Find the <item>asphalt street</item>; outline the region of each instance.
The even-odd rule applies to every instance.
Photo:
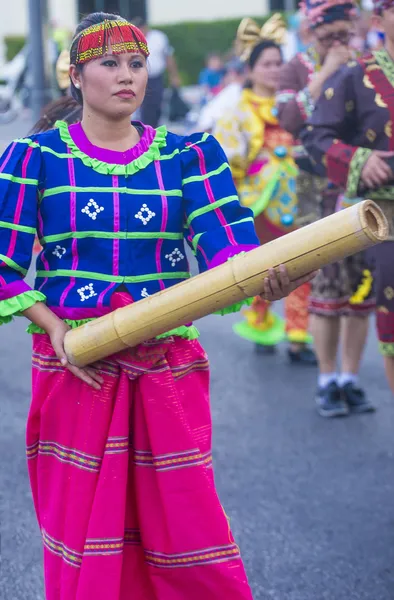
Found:
[[[222,501],[241,549],[256,600],[394,600],[394,403],[386,384],[372,323],[362,373],[362,382],[379,407],[376,414],[329,421],[321,419],[314,411],[315,369],[289,366],[283,346],[275,356],[256,355],[248,343],[235,337],[231,328],[238,316],[219,317],[213,316],[198,322],[202,341],[211,359],[212,375],[212,407],[214,423],[214,458],[217,483]],[[25,424],[30,398],[30,338],[24,332],[26,321],[20,319],[0,329],[0,521],[1,543],[0,600],[43,600],[41,545],[27,478],[24,444]],[[12,133],[0,131],[0,140],[21,136],[26,131],[20,122],[12,127]]]
[[[212,406],[214,422],[214,455],[217,483],[223,505],[231,519],[234,532],[241,548],[256,600],[390,600],[394,598],[394,505],[393,500],[394,428],[394,406],[386,385],[372,328],[362,373],[363,382],[380,408],[376,414],[331,421],[322,420],[315,413],[312,400],[315,383],[315,369],[293,367],[287,364],[284,347],[275,356],[265,357],[256,355],[247,343],[235,338],[230,327],[236,316],[214,317],[199,322],[202,340],[210,356],[212,369]],[[29,406],[30,386],[30,338],[24,333],[25,321],[19,320],[0,329],[0,520],[2,559],[0,574],[0,598],[6,600],[43,600],[40,535],[36,524],[27,478],[24,445],[25,422]]]

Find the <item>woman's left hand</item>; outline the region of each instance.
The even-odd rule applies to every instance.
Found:
[[[264,279],[264,288],[260,296],[263,300],[270,302],[276,301],[286,297],[297,288],[313,279],[316,275],[317,271],[308,274],[292,282],[290,280],[287,269],[285,265],[280,265],[278,274],[275,269],[269,269],[269,277]]]

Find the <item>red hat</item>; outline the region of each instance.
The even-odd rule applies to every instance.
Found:
[[[106,54],[111,46],[112,54],[120,54],[134,51],[148,57],[149,53],[146,39],[142,31],[132,24],[125,20],[106,20],[98,24],[93,25],[84,30],[77,36],[78,44],[76,64],[82,64]]]
[[[319,27],[317,26],[327,23],[331,23],[340,20],[350,20],[355,14],[357,5],[355,0],[303,0],[301,3],[301,7],[312,27]]]

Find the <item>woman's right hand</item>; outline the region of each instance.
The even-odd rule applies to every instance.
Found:
[[[317,271],[310,273],[291,282],[286,266],[282,264],[279,267],[278,272],[274,269],[269,269],[268,276],[264,280],[264,290],[260,297],[263,300],[269,302],[273,302],[286,297],[296,289],[304,284],[309,282],[317,275]]]
[[[59,319],[53,327],[47,332],[50,338],[54,350],[63,367],[67,368],[71,373],[95,390],[101,390],[101,386],[104,381],[94,366],[90,366],[82,368],[79,368],[69,363],[64,349],[64,339],[66,334],[71,328],[64,322]]]
[[[384,159],[385,158],[394,156],[393,152],[382,151],[374,150],[364,165],[361,175],[361,179],[363,183],[367,188],[372,189],[380,187],[384,185],[392,179],[394,178],[393,171]]]

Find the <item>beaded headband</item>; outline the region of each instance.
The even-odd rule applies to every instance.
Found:
[[[347,20],[355,13],[357,5],[356,0],[303,0],[300,4],[301,11],[303,11],[312,27],[316,27],[325,23],[329,23],[338,20]]]
[[[112,54],[120,54],[135,51],[147,57],[149,56],[149,51],[146,39],[141,30],[134,25],[126,21],[120,20],[106,20],[101,23],[91,26],[84,30],[73,39],[78,41],[76,64],[83,64],[89,61],[100,57],[108,53],[110,46]]]
[[[388,9],[393,6],[394,6],[394,0],[374,0],[373,2],[375,15],[376,14],[381,15],[383,11]]]

